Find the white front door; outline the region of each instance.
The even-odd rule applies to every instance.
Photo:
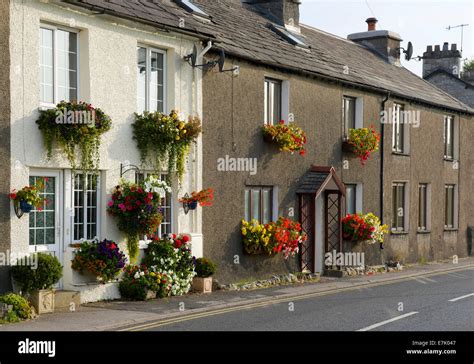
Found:
[[[46,199],[41,210],[34,208],[29,214],[29,249],[30,253],[43,252],[56,256],[62,264],[61,233],[62,220],[61,219],[61,208],[62,204],[61,199],[61,172],[39,171],[31,171],[29,179],[29,185],[34,185],[39,179],[45,179],[45,187],[40,191],[40,195]]]

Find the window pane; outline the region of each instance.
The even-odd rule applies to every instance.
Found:
[[[61,30],[56,30],[56,36],[57,42],[56,46],[57,60],[58,62],[57,69],[58,81],[57,79],[58,93],[58,99],[68,101],[77,100],[77,34]]]
[[[146,49],[140,47],[138,48],[137,73],[137,91],[138,113],[140,114],[146,111],[146,69],[147,65],[146,56]]]
[[[397,228],[397,186],[395,185],[393,185],[392,190],[392,228],[395,229]]]
[[[273,124],[277,124],[282,118],[281,111],[281,88],[281,82],[277,80],[271,80],[267,79],[265,82],[265,123]]]
[[[45,188],[39,191],[42,198],[46,198],[50,203],[42,205],[43,211],[38,211],[35,206],[29,215],[29,227],[30,231],[29,236],[29,245],[48,244],[55,244],[55,237],[56,217],[55,208],[56,210],[55,201],[55,189],[56,179],[53,177],[47,177],[48,179],[45,185]],[[45,177],[36,176],[30,177],[29,182],[31,186]]]
[[[400,230],[404,229],[405,214],[404,193],[404,188],[403,184],[398,186],[397,195],[397,200],[398,198],[397,207],[397,216],[398,218],[397,225]]]
[[[273,124],[278,124],[282,117],[281,112],[281,83],[277,82],[276,82],[274,83],[273,84],[273,97],[272,95],[273,103]]]
[[[54,84],[53,69],[54,65],[53,60],[53,31],[48,29],[41,28],[40,31],[40,101],[46,103],[54,103]]]
[[[263,190],[263,223],[267,223],[271,221],[272,216],[272,200],[271,191],[267,189],[268,190]]]
[[[251,201],[252,207],[251,218],[260,221],[260,201],[261,203],[260,196],[260,190],[252,190],[252,194]]]
[[[355,127],[355,110],[356,100],[353,98],[348,97],[344,97],[343,115],[344,119],[344,127],[345,137],[349,137],[349,129],[354,129]]]
[[[244,196],[245,202],[245,208],[244,215],[245,213],[244,219],[247,221],[251,220],[250,219],[250,190],[246,189],[245,192],[245,198]]]
[[[356,186],[353,184],[346,184],[346,209],[348,214],[355,214],[356,212]]]
[[[156,52],[151,52],[150,79],[150,111],[158,111],[163,112],[164,98],[163,100],[164,90],[164,55],[160,53]]]
[[[427,190],[426,185],[420,185],[419,188],[419,220],[418,227],[423,230],[427,228],[426,219],[426,206],[427,208],[426,199],[426,194]]]

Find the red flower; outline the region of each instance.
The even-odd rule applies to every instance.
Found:
[[[183,241],[186,243],[189,242],[190,239],[188,235],[184,235],[183,237]]]
[[[284,120],[280,120],[279,124],[284,125],[285,123],[285,121]]]
[[[302,156],[304,156],[306,153],[306,151],[304,150],[302,150],[298,153]]]
[[[10,199],[15,200],[17,196],[17,194],[16,193],[12,193],[8,196],[10,196]]]

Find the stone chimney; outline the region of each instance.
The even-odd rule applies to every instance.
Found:
[[[355,33],[348,35],[348,39],[365,47],[389,63],[397,66],[401,66],[400,59],[400,44],[402,40],[399,34],[391,31],[383,30],[377,30],[376,25],[378,21],[376,18],[369,18],[365,21],[368,25],[368,30],[365,32]]]
[[[458,78],[460,74],[460,70],[461,52],[457,48],[457,44],[452,44],[450,50],[448,42],[445,42],[441,50],[440,45],[436,45],[433,51],[433,46],[428,46],[426,52],[423,53],[423,78],[427,77],[427,76],[435,71],[439,70],[443,70],[452,74]]]
[[[298,32],[300,31],[299,22],[299,5],[301,4],[301,0],[240,0],[245,4],[249,5],[253,9],[277,24],[288,28],[288,30]]]

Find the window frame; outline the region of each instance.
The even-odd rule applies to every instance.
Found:
[[[431,228],[431,214],[430,210],[431,200],[431,188],[429,183],[419,183],[418,188],[418,227],[417,225],[418,232],[429,232]],[[424,216],[424,221],[422,221],[422,216]],[[421,214],[423,210],[423,215]]]
[[[274,219],[274,204],[275,190],[274,186],[255,186],[246,186],[244,192],[244,216],[247,221],[249,221],[253,219],[252,213],[254,205],[252,194],[253,191],[258,190],[259,192],[259,219],[256,219],[261,223],[268,223],[263,220],[264,208],[264,191],[270,191],[269,201],[270,205],[268,206],[268,210],[270,214],[269,222]],[[249,204],[247,207],[245,195],[249,192]]]
[[[264,80],[264,124],[269,125],[277,125],[279,121],[283,119],[283,93],[284,81],[282,80],[270,77],[265,77]],[[270,89],[269,85],[279,85],[279,114],[276,120],[270,120],[269,112],[271,111],[273,118],[274,100],[275,99],[274,94],[269,100],[270,93]],[[288,122],[288,120],[285,121]]]
[[[406,126],[405,121],[401,115],[404,115],[405,108],[404,104],[394,103],[393,106],[394,113],[392,123],[392,152],[396,154],[406,154],[406,144],[405,146],[407,136],[406,133]],[[399,132],[399,138],[397,135],[397,129]]]
[[[456,230],[457,228],[457,184],[445,184],[445,194],[444,209],[445,213],[444,222],[444,230]],[[448,190],[452,190],[452,202],[451,211],[448,210],[448,204],[449,206],[448,197]],[[450,224],[449,218],[453,219],[452,220],[452,224]],[[449,211],[452,215],[450,218],[448,215]]]
[[[399,182],[392,182],[392,214],[391,229],[392,233],[404,233],[408,232],[408,207],[408,183],[403,181]],[[403,209],[402,223],[403,224],[399,225],[399,221],[398,210],[400,207],[398,203],[399,199],[399,188],[403,188],[403,192],[401,196],[402,200],[402,204],[401,208]],[[396,191],[393,190],[396,188]]]
[[[75,198],[75,194],[76,190],[75,185],[75,179],[77,175],[83,175],[84,173],[80,171],[76,171],[71,174],[71,191],[72,195],[71,200],[71,208],[73,212],[71,226],[72,224],[72,230],[71,239],[73,243],[78,243],[84,240],[90,241],[88,240],[100,239],[101,215],[102,206],[101,205],[101,177],[100,173],[96,175],[92,173],[87,173],[86,176],[97,176],[96,187],[96,236],[92,238],[85,238],[84,236],[87,236],[87,227],[89,223],[88,221],[87,212],[88,205],[87,200],[87,182],[84,183],[84,188],[82,192],[84,201],[83,208],[83,237],[78,239],[75,238],[75,225],[76,227],[75,218],[76,209]]]
[[[455,160],[456,147],[455,142],[456,142],[455,133],[455,119],[453,115],[444,115],[443,124],[443,130],[444,152],[444,160]],[[447,132],[448,130],[447,122],[449,122],[450,128],[449,126],[450,132],[450,144],[448,144]],[[449,152],[448,145],[450,145],[451,149]]]
[[[151,91],[151,56],[152,52],[162,54],[163,58],[163,109],[161,112],[165,114],[168,113],[168,94],[167,96],[168,88],[168,65],[167,58],[168,52],[167,50],[154,47],[142,44],[138,44],[136,49],[137,53],[136,54],[137,57],[136,64],[138,68],[138,52],[140,48],[145,49],[146,53],[145,87],[146,85],[145,93],[145,111],[151,112],[151,107],[150,109],[151,101],[150,97]],[[136,83],[137,87],[136,99],[137,105],[137,111],[139,111],[139,101],[138,93],[139,95],[138,82],[138,74]]]
[[[39,37],[39,72],[41,72],[41,30],[45,29],[53,31],[53,103],[44,102],[41,98],[41,73],[39,76],[40,91],[39,96],[39,104],[41,109],[46,109],[55,108],[58,103],[63,100],[58,100],[58,86],[57,82],[58,78],[58,54],[56,46],[57,44],[57,30],[73,33],[75,33],[77,38],[76,45],[76,62],[77,66],[76,73],[76,81],[77,89],[76,87],[77,100],[81,100],[80,93],[80,57],[81,53],[80,46],[80,30],[75,28],[43,22],[40,22],[39,29],[40,32]]]
[[[352,129],[356,129],[357,127],[357,117],[358,101],[357,103],[358,98],[353,96],[347,95],[343,95],[342,106],[343,131],[343,139],[347,141],[349,138],[349,130]],[[350,101],[353,102],[354,106],[354,110],[353,127],[350,127],[347,122],[346,117],[346,101]]]

